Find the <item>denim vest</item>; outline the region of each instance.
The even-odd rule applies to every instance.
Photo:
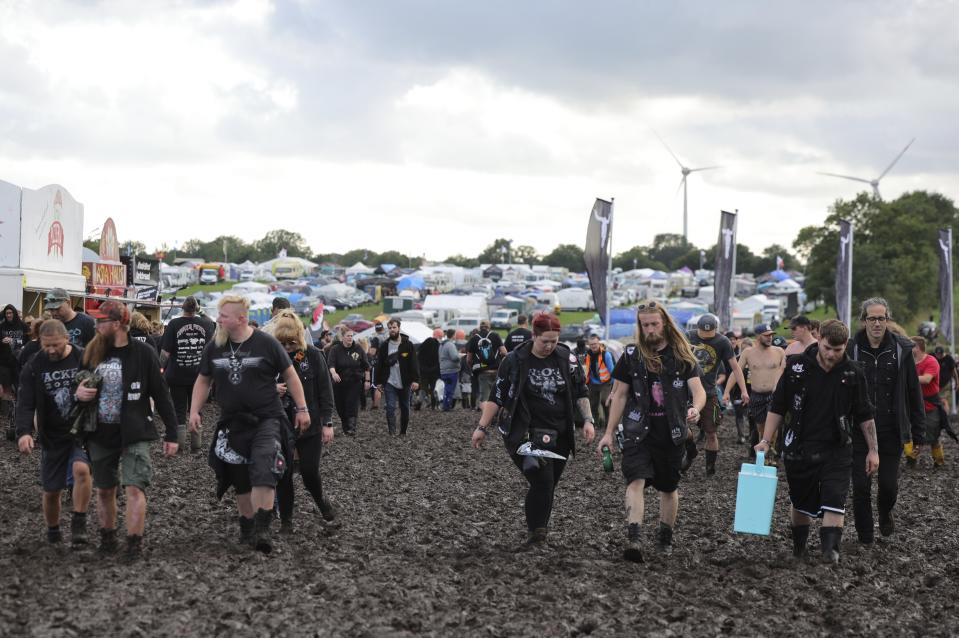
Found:
[[[631,392],[625,408],[622,422],[624,441],[638,443],[647,437],[650,427],[649,409],[651,400],[646,366],[636,346],[630,344],[623,355],[630,362]],[[684,366],[681,361],[678,365],[674,356],[663,359],[663,369],[659,374],[664,396],[665,413],[670,432],[670,437],[674,445],[681,445],[687,439],[688,429],[686,419],[691,393],[683,374]]]

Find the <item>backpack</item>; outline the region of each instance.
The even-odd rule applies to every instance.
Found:
[[[484,337],[478,334],[477,350],[477,354],[480,365],[484,368],[489,368],[495,362],[497,354],[497,349],[495,349],[491,339],[492,330]]]

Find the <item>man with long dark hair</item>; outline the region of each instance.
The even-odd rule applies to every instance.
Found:
[[[94,484],[98,491],[98,511],[101,529],[100,551],[104,553],[116,552],[117,486],[124,486],[126,501],[127,557],[133,559],[141,554],[146,514],[146,491],[152,479],[151,443],[159,438],[155,423],[151,399],[165,424],[164,453],[168,457],[177,453],[176,417],[169,391],[161,372],[155,347],[129,338],[130,311],[119,301],[107,300],[100,307],[96,326],[97,334],[84,351],[83,362],[86,369],[96,373],[103,381],[98,389],[82,382],[76,389],[76,398],[82,402],[96,401],[96,429],[88,440],[88,448],[92,464]]]
[[[641,527],[644,516],[644,490],[648,481],[660,494],[660,521],[657,533],[657,549],[666,555],[671,552],[672,536],[679,505],[678,487],[684,446],[689,429],[688,424],[697,422],[706,403],[706,393],[702,385],[700,368],[690,345],[661,303],[649,300],[638,304],[636,343],[629,345],[613,371],[613,386],[606,430],[596,449],[600,455],[604,448],[612,448],[615,429],[622,419],[622,469],[626,482],[627,547],[623,555],[628,561],[643,562]]]

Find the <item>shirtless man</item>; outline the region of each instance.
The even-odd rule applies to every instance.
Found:
[[[791,320],[790,326],[794,340],[788,346],[785,351],[785,355],[801,354],[804,350],[817,341],[816,335],[813,334],[813,322],[804,315],[798,315]]]
[[[766,413],[771,402],[772,396],[785,365],[785,354],[783,349],[772,345],[773,331],[766,323],[755,326],[756,341],[755,345],[746,349],[741,353],[739,361],[741,368],[749,371],[750,387],[750,401],[748,407],[750,430],[750,458],[755,458],[755,451],[751,448],[759,442],[761,432],[766,420]],[[728,402],[736,379],[732,379],[726,386],[724,394],[724,402]]]

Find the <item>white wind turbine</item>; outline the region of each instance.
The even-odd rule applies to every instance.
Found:
[[[684,241],[688,242],[688,209],[687,178],[691,173],[721,168],[721,166],[711,166],[696,168],[690,168],[685,166],[657,132],[654,130],[652,131],[681,168],[682,177],[677,190],[681,187],[683,191],[683,235]]]
[[[858,177],[823,172],[819,172],[818,174],[862,182],[871,185],[875,198],[881,200],[879,185],[881,179],[891,170],[912,144],[916,138],[913,138],[893,160],[885,170],[876,178],[872,180]]]

